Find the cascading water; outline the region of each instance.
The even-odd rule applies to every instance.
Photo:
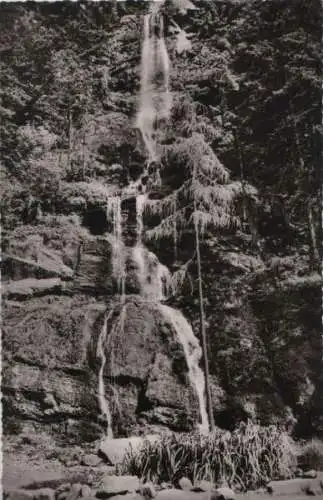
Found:
[[[107,313],[104,318],[104,322],[99,335],[97,346],[97,355],[101,360],[101,364],[99,372],[98,389],[98,395],[100,410],[102,414],[106,420],[107,424],[107,429],[106,434],[108,438],[113,438],[112,427],[112,419],[109,404],[105,396],[104,374],[104,370],[106,362],[106,358],[104,349],[108,333],[107,328],[108,322],[112,315],[114,311],[110,311],[108,315]]]
[[[208,431],[209,425],[205,399],[205,385],[204,374],[199,366],[199,362],[202,355],[202,351],[198,341],[194,334],[191,326],[181,312],[162,303],[162,301],[174,294],[172,276],[167,267],[161,264],[156,256],[145,248],[142,243],[142,234],[144,226],[143,221],[144,204],[147,198],[146,194],[136,197],[137,225],[137,243],[133,249],[133,259],[136,264],[137,270],[137,276],[140,287],[140,294],[145,301],[153,302],[168,322],[174,329],[183,348],[189,372],[189,380],[197,395],[198,399],[201,419],[200,430],[204,432]]]
[[[136,197],[136,218],[137,240],[136,244],[141,246],[142,242],[142,234],[144,229],[143,218],[143,214],[145,206],[146,201],[148,197],[146,194],[141,194]]]
[[[113,229],[112,254],[112,269],[113,275],[117,281],[119,292],[123,298],[125,291],[125,246],[122,237],[122,220],[121,199],[118,195],[107,199],[107,218],[112,219]]]
[[[168,53],[164,37],[164,31],[163,18],[159,11],[161,2],[151,4],[150,13],[144,16],[144,30],[141,59],[140,101],[137,115],[136,124],[140,131],[146,148],[148,153],[148,163],[159,161],[156,149],[156,143],[154,137],[156,127],[159,119],[166,119],[169,117],[171,108],[171,94],[169,90],[169,81],[170,65]]]
[[[200,430],[204,432],[208,431],[209,427],[209,424],[205,401],[205,381],[203,372],[199,366],[199,362],[202,356],[202,350],[197,338],[195,336],[191,326],[187,320],[180,311],[163,304],[159,304],[159,309],[174,328],[183,347],[189,371],[189,377],[191,384],[195,389],[198,397],[200,414],[201,418]]]
[[[166,305],[161,302],[175,294],[171,274],[167,267],[161,264],[155,254],[147,250],[143,244],[142,239],[144,229],[143,216],[146,201],[148,197],[140,179],[124,190],[123,195],[127,197],[136,196],[136,242],[132,251],[132,259],[136,266],[138,282],[142,299],[153,303],[166,320],[174,329],[183,348],[189,372],[189,380],[197,395],[201,419],[200,430],[207,431],[209,426],[205,398],[205,382],[203,373],[199,366],[202,353],[198,340],[194,335],[192,328],[181,312]],[[137,115],[137,126],[141,132],[144,143],[148,153],[148,164],[158,161],[157,147],[154,135],[161,120],[170,118],[171,98],[169,87],[170,64],[164,36],[163,18],[159,11],[160,6],[164,1],[152,3],[150,13],[144,17],[144,31],[141,60],[141,83],[140,100]],[[123,304],[119,319],[115,324],[109,336],[110,340],[118,330],[124,328],[126,311],[125,296],[125,277],[126,273],[125,256],[125,247],[122,236],[122,223],[121,198],[117,196],[108,200],[107,209],[107,215],[113,222],[113,237],[112,261],[113,273],[118,281]],[[103,374],[106,360],[104,350],[107,334],[107,326],[110,315],[106,315],[98,343],[98,355],[101,360],[101,366],[99,374],[99,396],[101,412],[105,415],[108,423],[107,437],[112,437],[111,415],[109,405],[106,401]],[[112,361],[114,352],[109,353]],[[175,235],[178,229],[174,226]],[[141,186],[141,194],[138,193]]]

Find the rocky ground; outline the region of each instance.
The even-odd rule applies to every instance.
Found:
[[[200,491],[190,491],[184,483],[183,489],[157,487],[150,484],[141,485],[137,477],[131,476],[115,476],[113,468],[109,468],[105,465],[93,465],[94,460],[93,456],[89,461],[92,465],[72,467],[68,471],[52,461],[33,467],[18,462],[16,458],[14,460],[6,459],[4,463],[4,473],[3,480],[4,498],[11,500],[75,500],[83,498],[89,500],[111,498],[115,500],[146,500],[151,497],[160,500],[209,500],[221,499],[225,500],[238,499],[263,500],[271,498],[290,500],[295,499],[304,500],[310,496],[316,496],[323,499],[323,473],[314,479],[297,479],[270,483],[267,488],[257,492],[235,493],[229,488],[220,488],[211,490],[211,486],[205,482],[195,489]]]
[[[26,439],[17,449],[5,439],[4,447],[3,476],[2,485],[5,499],[14,500],[71,500],[84,499],[89,500],[111,498],[115,500],[145,500],[155,497],[159,500],[212,500],[217,498],[225,500],[238,499],[264,500],[268,498],[294,499],[303,500],[309,496],[316,496],[323,499],[323,473],[313,470],[306,472],[298,472],[299,477],[289,480],[273,481],[257,491],[243,493],[223,487],[214,488],[208,481],[202,481],[193,485],[189,479],[183,478],[178,481],[176,489],[169,484],[154,485],[150,483],[143,484],[136,476],[119,475],[118,465],[112,465],[124,455],[125,445],[129,446],[129,440],[107,440],[105,448],[101,446],[101,452],[96,450],[100,449],[100,443],[83,447],[62,447],[51,452],[39,451],[35,454],[35,446]],[[137,446],[134,439],[131,446]]]

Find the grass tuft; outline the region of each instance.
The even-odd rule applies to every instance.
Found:
[[[151,481],[158,484],[163,483],[171,483],[176,485],[181,477],[187,477],[195,484],[202,480],[210,481],[215,485],[221,485],[225,484],[243,491],[260,487],[272,480],[291,478],[296,466],[296,456],[293,444],[288,435],[274,425],[265,427],[248,422],[242,423],[232,433],[218,429],[207,435],[197,433],[193,434],[177,434],[173,433],[162,436],[159,441],[153,442],[145,441],[142,447],[136,450],[129,449],[119,469],[121,474],[131,474],[136,475],[145,481]]]

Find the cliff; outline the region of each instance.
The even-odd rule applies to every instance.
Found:
[[[294,432],[304,436],[323,432],[318,384],[322,372],[319,183],[320,143],[320,7],[318,2],[212,2],[195,0],[196,10],[181,10],[169,1],[164,5],[165,39],[171,63],[170,84],[173,101],[171,120],[160,130],[158,139],[165,149],[161,169],[162,187],[150,196],[161,197],[177,190],[183,181],[183,166],[166,151],[191,127],[212,138],[208,142],[233,179],[246,188],[234,209],[240,217],[240,226],[207,232],[201,247],[213,408],[217,425],[231,429],[239,420],[292,423]],[[3,196],[3,394],[5,434],[12,435],[25,429],[33,433],[44,432],[66,442],[94,441],[104,434],[107,423],[101,420],[98,399],[99,362],[96,348],[105,315],[113,310],[116,322],[120,311],[118,287],[112,268],[113,226],[106,211],[108,197],[122,193],[145,172],[146,150],[134,123],[140,86],[142,15],[147,12],[147,2],[124,2],[28,4],[1,3],[1,116]],[[130,257],[127,261],[126,295],[127,321],[105,348],[107,361],[104,374],[107,398],[112,403],[113,431],[121,436],[165,429],[190,430],[196,425],[198,402],[190,385],[184,353],[175,332],[156,309],[141,299],[137,275]],[[184,286],[168,303],[182,311],[198,336],[199,312],[197,279],[192,234],[187,226],[175,250],[169,238],[144,242],[173,273],[193,257]],[[131,199],[122,206],[128,257],[133,246],[135,219]],[[156,222],[152,215],[144,215],[144,230],[153,228]]]

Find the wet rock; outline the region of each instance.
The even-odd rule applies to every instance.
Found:
[[[135,476],[104,476],[100,485],[96,493],[96,497],[104,499],[112,497],[116,495],[123,495],[134,492],[139,488],[139,479]]]
[[[153,484],[151,483],[146,483],[142,485],[135,491],[139,494],[146,500],[156,497],[157,493]]]
[[[217,489],[216,489],[214,493],[212,493],[211,498],[211,500],[235,500],[236,497],[234,491],[230,488],[226,487],[222,487]]]
[[[180,489],[185,491],[189,491],[193,489],[193,485],[191,481],[187,477],[183,477],[179,480],[178,484]]]
[[[91,467],[95,467],[102,463],[102,459],[97,455],[93,454],[86,454],[88,455],[84,455],[81,460],[81,464],[87,466]]]

